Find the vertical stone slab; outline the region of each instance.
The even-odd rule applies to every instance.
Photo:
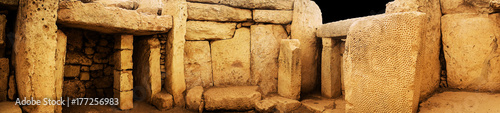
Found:
[[[286,39],[288,36],[282,25],[252,25],[251,28],[251,67],[251,85],[259,85],[262,91],[263,95],[267,95],[267,93],[272,92],[276,92],[278,75],[278,59],[280,44],[281,39]]]
[[[5,40],[5,29],[7,21],[6,16],[7,15],[4,15],[0,14],[0,58],[3,57],[4,57],[5,49],[5,44],[6,46],[5,42],[6,38]]]
[[[185,74],[187,89],[190,89],[196,86],[201,86],[206,88],[212,86],[213,86],[212,73],[212,66],[209,41],[186,41],[185,48],[184,60]]]
[[[8,82],[10,78],[9,77],[9,71],[10,73],[9,66],[9,59],[7,58],[0,58],[0,101],[5,101],[7,100],[8,92],[9,85]]]
[[[16,76],[19,95],[20,98],[32,98],[36,100],[42,100],[45,98],[55,99],[57,96],[57,88],[56,82],[57,76],[55,75],[56,71],[56,63],[57,29],[56,23],[58,6],[59,0],[47,0],[43,1],[31,0],[20,0],[19,5],[16,26],[16,36],[14,45],[14,49]],[[31,112],[62,112],[60,111],[56,111],[54,105],[38,105],[34,106],[23,106],[24,111]]]
[[[316,35],[316,28],[322,25],[322,21],[321,10],[314,1],[306,0],[295,0],[293,7],[293,18],[291,26],[291,39],[299,39],[301,43],[301,52],[302,72],[302,83],[301,88],[302,86],[301,92],[309,92],[313,90],[316,86],[318,77],[318,69],[319,53],[317,40]]]
[[[65,69],[64,68],[66,56],[67,36],[61,30],[57,30],[57,36],[56,41],[57,39],[56,56],[56,70],[55,74],[56,78],[56,98],[58,99],[62,97],[62,92],[64,77],[64,73]],[[57,106],[55,111],[58,112],[62,111],[62,106]]]
[[[345,76],[344,68],[345,70],[344,66],[344,62],[345,58],[344,56],[346,48],[345,47],[345,41],[343,40],[341,40],[340,47],[341,57],[340,66],[341,70],[340,68],[341,72],[341,84],[342,94],[345,94],[345,85],[344,83],[345,79],[344,79],[346,75]]]
[[[328,38],[322,38],[323,48],[322,52],[321,69],[321,92],[324,97],[331,98],[337,97],[341,95],[341,64],[340,64],[342,57],[341,58],[340,45],[340,40],[336,39]]]
[[[500,30],[499,25],[498,18],[500,18],[500,14],[483,14],[464,13],[460,14],[449,14],[442,17],[443,43],[443,48],[446,61],[447,77],[447,81],[450,88],[455,88],[472,91],[500,91],[500,57],[499,59],[500,51],[498,47],[500,43],[498,40]]]
[[[345,80],[345,86],[346,112],[417,112],[420,93],[420,79],[418,75],[418,68],[417,63],[421,46],[421,41],[423,33],[425,13],[413,12],[406,12],[404,13],[395,13],[376,16],[358,21],[353,24],[350,29],[347,36],[344,68],[346,73]]]
[[[140,40],[134,44],[134,51],[133,55],[134,61],[134,68],[133,75],[135,75],[134,79],[136,86],[144,88],[146,92],[143,96],[145,97],[146,101],[150,102],[152,97],[157,93],[161,91],[161,77],[160,58],[161,54],[160,53],[160,42],[158,38],[152,37],[140,37]]]
[[[185,104],[184,97],[183,95],[186,89],[185,77],[184,72],[184,48],[186,31],[187,11],[187,4],[185,0],[169,0],[164,3],[163,14],[172,15],[173,19],[173,25],[172,29],[168,33],[168,38],[166,46],[167,52],[167,56],[165,57],[166,65],[166,69],[167,73],[165,83],[165,88],[169,93],[173,95],[175,106],[183,107]]]
[[[301,54],[300,41],[296,39],[282,39],[281,42],[279,55],[279,59],[278,82],[278,94],[286,98],[297,100],[300,99],[301,87],[301,65]]]
[[[115,69],[113,73],[114,83],[113,85],[114,89],[114,97],[119,99],[120,102],[118,106],[119,109],[124,110],[132,109],[133,107],[133,81],[134,77],[132,76],[133,62],[132,58],[133,52],[133,36],[131,35],[119,35],[115,36],[115,49],[118,49],[114,54]]]
[[[211,44],[212,66],[213,72],[213,76],[214,86],[230,86],[239,85],[237,86],[246,85],[250,85],[250,78],[251,80],[250,73],[250,29],[246,28],[241,28],[236,30],[234,37],[232,39],[212,41]]]
[[[419,68],[418,75],[421,76],[421,95],[420,100],[428,98],[439,86],[440,77],[441,71],[441,67],[439,57],[441,46],[440,42],[441,36],[441,8],[440,4],[438,0],[396,0],[387,4],[386,13],[394,13],[403,12],[416,11],[426,13],[427,19],[425,20],[427,24],[425,24],[424,31],[424,37],[421,38],[423,43],[420,56],[423,60],[419,60],[417,64]],[[442,2],[446,0],[441,1]],[[445,1],[451,1],[447,0]]]

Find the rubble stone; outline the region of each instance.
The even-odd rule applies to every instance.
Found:
[[[80,66],[78,65],[65,65],[64,68],[64,77],[78,77],[80,74]]]
[[[173,103],[174,103],[172,95],[166,92],[166,91],[162,91],[158,93],[157,93],[153,96],[151,100],[152,100],[153,105],[156,106],[157,109],[161,110],[165,110],[173,108]]]

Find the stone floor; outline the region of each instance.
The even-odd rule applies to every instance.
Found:
[[[483,93],[475,92],[468,92],[450,91],[446,91],[441,93],[437,93],[425,101],[421,103],[419,109],[420,113],[455,113],[459,112],[470,113],[500,113],[500,94]]]

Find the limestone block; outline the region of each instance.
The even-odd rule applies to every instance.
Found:
[[[92,65],[92,59],[87,58],[86,56],[82,54],[83,53],[69,51],[68,53],[67,51],[66,57],[66,61],[65,59],[66,64],[70,64],[81,65],[89,66]]]
[[[55,90],[62,86],[56,85],[58,80],[62,80],[63,78],[55,75],[56,72],[57,28],[56,22],[58,17],[57,13],[59,0],[44,0],[43,2],[34,0],[27,0],[25,1],[19,1],[18,16],[16,22],[14,47],[13,54],[15,61],[15,73],[18,89],[19,98],[29,98],[33,97],[34,100],[42,100],[45,98],[55,99],[60,91]],[[54,105],[37,105],[35,106],[22,106],[24,112],[61,112],[60,110],[56,110]],[[38,9],[44,9],[39,11]]]
[[[136,81],[135,86],[139,86],[143,87],[146,91],[142,96],[146,97],[146,101],[151,101],[150,99],[157,93],[161,91],[161,82],[160,55],[161,57],[160,50],[160,41],[155,37],[150,36],[148,37],[144,37],[136,43],[135,42],[135,47],[133,55],[134,61],[133,73],[135,81]]]
[[[268,99],[264,99],[264,100],[257,101],[254,103],[254,107],[257,112],[262,113],[270,113],[274,112],[274,111],[276,108],[277,102],[273,100]]]
[[[301,66],[303,66],[301,62],[301,56],[300,52],[303,51],[299,48],[301,44],[299,40],[295,39],[282,39],[281,42],[279,56],[278,85],[278,94],[286,98],[294,99],[296,100],[300,99],[301,87]]]
[[[144,15],[134,10],[130,10],[122,9],[114,7],[105,7],[104,5],[96,3],[90,3],[84,4],[79,1],[61,1],[59,4],[60,9],[57,12],[57,22],[65,26],[84,29],[106,33],[110,34],[121,33],[137,35],[150,35],[160,33],[165,33],[169,31],[172,26],[172,16],[168,15],[159,16],[153,15]]]
[[[16,105],[16,102],[0,102],[0,110],[1,108],[2,112],[9,113],[22,113],[22,111],[20,107],[18,106],[20,105]]]
[[[319,26],[321,27],[318,27],[316,34],[317,37],[326,38],[345,39],[349,30],[350,26],[355,22],[359,20],[363,20],[364,19],[374,17],[372,16],[365,16],[367,17],[362,17],[354,18],[343,20],[332,22],[325,24]]]
[[[122,110],[128,110],[133,108],[133,91],[123,91],[113,90],[114,92],[114,98],[118,98],[119,99],[119,103],[118,108]],[[162,100],[160,99],[155,99],[158,100]]]
[[[298,39],[300,42],[302,70],[301,68],[302,79],[301,92],[309,92],[313,90],[317,83],[316,83],[319,73],[318,69],[319,53],[316,35],[316,29],[322,24],[322,20],[321,11],[314,1],[306,0],[295,0],[293,7],[293,21],[291,25],[291,39]]]
[[[57,41],[55,61],[56,59],[56,67],[55,65],[56,70],[54,76],[55,74],[56,82],[56,90],[56,98],[61,98],[62,96],[63,84],[65,72],[65,64],[67,45],[67,37],[62,30],[57,30],[57,36],[56,41]],[[62,106],[56,106],[55,111],[62,111]],[[10,90],[9,92],[9,98],[10,96]],[[13,99],[14,95],[12,95],[12,97]],[[81,69],[77,69],[75,70],[79,70]]]
[[[293,7],[293,0],[186,0],[192,2],[210,3],[227,5],[233,7],[238,7],[248,9],[272,9],[287,10],[291,10]]]
[[[88,72],[81,72],[79,78],[80,76],[79,80],[90,80],[90,73]]]
[[[421,40],[423,36],[424,18],[426,19],[425,13],[413,12],[407,12],[403,13],[394,13],[381,15],[371,18],[355,22],[351,27],[347,36],[344,66],[346,74],[345,79],[345,86],[346,112],[415,112],[417,111],[420,94],[420,79],[417,73],[418,70],[417,61],[421,47]]]
[[[129,10],[137,10],[140,5],[141,4],[134,0],[95,0],[91,2],[95,3],[99,3],[102,4],[107,7],[116,7]]]
[[[265,23],[282,24],[289,24],[292,20],[292,16],[293,12],[290,10],[253,10],[253,20],[256,22]]]
[[[63,82],[63,91],[62,95],[65,99],[66,97],[73,98],[81,98],[85,96],[85,87],[81,81],[77,80],[67,80]]]
[[[14,100],[16,99],[17,91],[16,80],[14,75],[11,75],[9,79],[9,86],[8,93],[8,97],[10,100]],[[62,95],[62,92],[61,93]]]
[[[446,65],[448,78],[447,79],[449,87],[454,88],[477,91],[500,91],[500,81],[497,80],[500,78],[500,58],[496,56],[500,55],[498,47],[499,42],[496,37],[500,36],[498,22],[499,14],[450,14],[442,17],[443,43],[443,48],[446,61]]]
[[[209,111],[218,110],[248,110],[253,109],[253,106],[254,102],[261,100],[261,94],[257,91],[258,87],[259,86],[231,86],[233,87],[217,88],[211,88],[206,90],[203,95],[204,95],[205,109]]]
[[[188,20],[212,21],[229,21],[233,22],[240,21],[244,21],[251,20],[252,18],[252,13],[250,10],[246,9],[240,9],[222,5],[210,4],[196,3],[192,3],[188,2],[188,7],[187,11],[188,15]]]
[[[246,28],[241,28],[236,30],[235,36],[231,39],[212,41],[211,44],[212,66],[213,72],[213,76],[214,86],[235,85],[249,85],[250,75],[250,29]]]
[[[277,96],[273,96],[275,97],[270,97],[267,99],[272,100],[277,102],[276,107],[276,109],[279,111],[277,112],[284,113],[288,113],[294,110],[299,108],[301,106],[301,102],[300,102],[296,100],[286,98]]]
[[[231,39],[234,34],[236,26],[236,23],[221,23],[217,22],[201,21],[187,21],[186,34],[186,40],[214,40]]]
[[[64,68],[64,77],[78,77],[80,74],[80,65],[65,65]]]
[[[490,6],[490,0],[441,0],[440,3],[442,11],[442,14],[446,15],[446,14],[465,13],[480,13],[485,14],[492,13],[493,11],[493,10]]]
[[[9,73],[10,72],[9,67],[9,59],[7,58],[0,58],[0,91],[7,91],[8,87]]]
[[[278,58],[280,47],[280,43],[281,39],[286,39],[287,37],[286,31],[284,29],[281,25],[252,25],[251,28],[251,67],[251,85],[258,85],[261,87],[263,95],[267,95],[267,93],[272,92],[277,92],[278,66]]]
[[[162,92],[157,93],[153,96],[151,100],[152,100],[153,105],[158,109],[161,110],[165,110],[173,108],[173,103],[174,103],[172,95],[170,94],[165,91],[160,91]]]
[[[162,9],[162,5],[163,5],[160,0],[135,0],[138,4],[138,6],[136,10],[139,12],[143,14],[152,15],[158,15],[159,11],[163,10]],[[160,13],[161,15],[161,12]]]
[[[162,14],[172,15],[173,19],[173,25],[172,29],[168,32],[167,36],[166,53],[165,61],[166,71],[165,88],[167,92],[173,95],[175,106],[184,107],[185,103],[184,99],[184,95],[186,88],[184,73],[184,48],[186,31],[187,11],[187,3],[183,0],[169,0],[162,3],[170,5],[164,5]]]
[[[132,71],[126,71],[114,70],[114,75],[113,73],[114,78],[114,82],[113,87],[115,90],[122,91],[129,91],[133,89],[133,78]]]
[[[321,92],[322,96],[329,98],[334,98],[340,96],[342,91],[341,86],[341,65],[340,63],[342,59],[340,49],[340,39],[322,38],[323,48],[322,52],[321,69]]]
[[[5,31],[7,20],[6,15],[4,15],[0,14],[0,57],[4,57],[6,42],[5,43],[6,37],[5,39],[6,34],[5,36]],[[0,0],[0,4],[1,6],[1,2]]]
[[[199,86],[196,86],[187,91],[186,98],[186,103],[187,109],[191,110],[196,111],[202,112],[204,107],[203,98],[202,99],[203,93],[203,87]]]
[[[114,49],[128,50],[132,50],[133,48],[133,35],[117,35],[114,37],[115,39]]]
[[[426,13],[427,18],[425,23],[424,32],[424,37],[422,37],[422,42],[426,42],[422,46],[420,57],[421,60],[418,61],[418,67],[422,67],[418,71],[418,76],[421,76],[421,94],[420,100],[426,99],[438,88],[440,73],[441,75],[441,66],[439,58],[441,47],[440,39],[441,37],[441,9],[439,1],[411,0],[396,0],[387,4],[386,13],[394,13],[403,12],[416,11]]]
[[[116,70],[123,70],[132,69],[133,67],[133,61],[132,57],[133,53],[133,50],[118,50],[120,51],[116,51],[113,56],[114,56],[115,64],[114,66]]]
[[[307,99],[300,102],[302,103],[302,104],[309,112],[314,113],[322,113],[326,110],[335,108],[336,105],[334,100],[329,100],[325,99],[319,100]]]
[[[209,41],[186,41],[185,48],[184,61],[186,85],[186,89],[190,89],[196,86],[208,87],[213,86],[212,73],[212,66]]]

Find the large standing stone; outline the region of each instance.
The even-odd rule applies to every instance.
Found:
[[[57,22],[62,25],[70,27],[86,29],[100,32],[105,33],[113,34],[118,33],[123,33],[137,35],[150,35],[160,33],[164,33],[168,32],[171,27],[172,29],[172,16],[168,15],[159,16],[155,15],[148,15],[142,14],[134,10],[130,10],[122,9],[114,7],[105,7],[104,5],[97,3],[87,3],[85,4],[79,1],[62,1],[59,3],[60,8],[57,12],[59,16],[54,16],[50,14],[51,18],[57,18]]]
[[[16,25],[15,29],[16,33],[14,46],[15,68],[19,97],[22,98],[32,98],[36,100],[42,100],[45,98],[55,99],[60,91],[56,90],[61,86],[56,85],[56,81],[64,79],[62,77],[55,75],[56,69],[56,63],[57,31],[56,21],[58,16],[57,12],[59,0],[47,0],[43,1],[29,0],[19,1],[19,5]],[[55,109],[57,107],[53,105],[36,105],[34,106],[23,106],[24,111],[29,112],[62,112]]]
[[[279,59],[278,82],[278,94],[279,94],[284,97],[297,100],[300,99],[301,85],[301,68],[302,64],[300,60],[301,56],[300,52],[302,51],[300,47],[300,41],[296,39],[283,39],[285,40],[281,40],[281,43],[279,55]]]
[[[290,10],[253,10],[253,20],[256,22],[266,23],[281,24],[289,24],[291,21],[292,23],[292,16],[293,12]]]
[[[214,86],[235,85],[249,85],[250,75],[250,29],[246,28],[241,28],[236,30],[235,36],[231,39],[212,41],[211,44],[212,66],[213,72],[213,76]]]
[[[336,39],[328,38],[322,38],[323,48],[322,52],[321,69],[321,91],[322,95],[328,98],[332,98],[337,97],[341,95],[341,65],[340,63],[342,59],[340,49],[340,40]]]
[[[421,76],[421,81],[420,96],[420,100],[426,99],[438,88],[441,70],[441,66],[439,58],[441,46],[440,42],[441,34],[441,8],[438,0],[433,0],[429,1],[427,0],[396,0],[387,4],[386,13],[392,13],[403,12],[416,11],[426,13],[427,19],[425,20],[427,24],[425,24],[424,31],[424,37],[422,37],[422,42],[423,42],[421,51],[417,67],[420,67],[418,71],[418,76]]]
[[[346,112],[417,112],[420,93],[420,79],[418,75],[418,70],[417,61],[419,55],[423,33],[425,13],[413,12],[406,13],[398,13],[386,14],[358,21],[353,24],[350,29],[347,36],[344,68],[346,73],[345,80],[345,86]]]
[[[183,0],[167,0],[162,4],[169,4],[164,6],[162,14],[167,14],[172,15],[173,19],[173,25],[172,29],[168,33],[167,37],[168,37],[166,48],[167,54],[165,58],[166,73],[165,88],[167,92],[173,95],[175,106],[182,107],[185,105],[184,97],[184,93],[186,89],[186,86],[184,72],[184,48],[186,31],[187,9],[187,3]]]
[[[234,7],[239,7],[249,9],[278,9],[289,10],[293,8],[293,0],[188,0],[186,1],[194,2],[211,3],[218,4],[222,4]]]
[[[261,94],[257,91],[258,87],[256,86],[232,86],[234,87],[217,88],[213,88],[207,89],[203,95],[204,95],[205,109],[209,111],[218,110],[248,110],[253,109],[253,106],[254,102],[261,100]]]
[[[228,6],[211,4],[193,3],[188,3],[188,10],[187,8],[188,15],[188,19],[190,20],[211,21],[244,21],[251,20],[252,18],[252,13],[250,10],[246,9],[242,9],[230,7]]]
[[[302,79],[301,92],[309,92],[313,90],[316,86],[316,82],[318,78],[318,68],[317,70],[318,65],[319,53],[316,35],[316,29],[322,24],[322,20],[321,11],[314,1],[306,0],[295,0],[293,7],[293,21],[291,25],[291,39],[299,39],[300,43],[301,52],[302,74]]]
[[[499,59],[500,51],[497,44],[500,44],[498,40],[500,30],[498,22],[500,15],[498,14],[450,14],[442,17],[443,45],[444,54],[446,59],[447,75],[447,80],[449,87],[454,88],[478,91],[500,91],[500,80],[499,82],[500,74],[500,57]]]
[[[265,95],[270,92],[276,92],[278,75],[278,58],[280,47],[280,43],[281,39],[287,39],[287,33],[281,25],[252,25],[251,28],[251,72],[251,85],[258,85],[261,87],[263,95]]]
[[[204,93],[203,87],[199,86],[195,86],[197,87],[191,88],[191,89],[187,91],[186,98],[186,103],[187,109],[191,110],[196,111],[202,112],[204,107],[203,97],[203,91]]]
[[[465,13],[481,13],[486,14],[491,13],[494,11],[490,6],[490,1],[492,0],[440,0],[442,12],[445,16],[446,14]],[[430,1],[426,1],[424,2],[428,2]]]
[[[149,36],[151,37],[144,37],[136,43],[135,43],[133,56],[134,60],[134,69],[133,73],[135,81],[136,81],[135,86],[139,86],[143,87],[146,91],[143,95],[147,101],[151,101],[150,99],[157,93],[161,91],[161,79],[160,58],[161,54],[160,53],[160,41],[155,37]]]
[[[217,22],[201,21],[187,21],[186,34],[186,40],[212,40],[231,39],[234,34],[235,29],[236,27],[236,23],[221,23]]]
[[[185,56],[184,60],[185,74],[187,89],[190,89],[196,86],[208,87],[213,86],[212,73],[212,66],[209,41],[186,41],[185,48]]]

